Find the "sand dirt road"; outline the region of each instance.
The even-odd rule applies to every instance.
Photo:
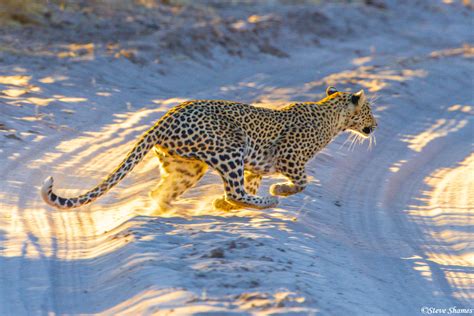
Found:
[[[474,308],[474,252],[473,248],[474,158],[472,152],[474,104],[473,85],[472,11],[457,5],[436,4],[427,8],[420,4],[412,4],[418,15],[397,7],[392,0],[385,11],[375,14],[350,38],[326,37],[317,45],[286,47],[289,57],[261,56],[257,59],[221,56],[205,63],[191,59],[178,59],[158,68],[98,55],[88,60],[52,63],[50,57],[29,57],[4,54],[0,70],[0,125],[3,135],[0,144],[0,315],[73,314],[226,314],[420,315],[423,307],[452,308]],[[351,147],[343,134],[310,163],[311,184],[305,192],[282,200],[277,209],[258,211],[246,209],[228,213],[212,210],[211,201],[222,192],[220,181],[212,171],[167,214],[157,214],[147,194],[160,177],[155,158],[150,155],[121,184],[95,204],[73,211],[54,211],[43,203],[37,191],[44,177],[54,175],[58,191],[71,196],[89,188],[116,166],[138,136],[172,106],[188,98],[220,98],[278,106],[290,100],[319,100],[328,84],[351,90],[362,88],[375,98],[375,113],[378,119],[377,144],[369,150],[367,143]],[[352,14],[364,17],[364,11],[356,7],[340,14],[349,22]],[[278,179],[269,178],[262,191]]]

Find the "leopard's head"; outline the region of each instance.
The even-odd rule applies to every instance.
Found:
[[[342,127],[343,130],[348,130],[365,138],[369,137],[374,131],[377,126],[376,120],[372,113],[370,101],[369,103],[363,90],[356,93],[340,92],[333,87],[329,87],[326,91],[328,97],[332,95],[336,99],[343,104],[343,108],[345,112],[345,120]]]

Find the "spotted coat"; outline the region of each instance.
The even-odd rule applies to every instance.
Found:
[[[116,169],[99,184],[87,192],[77,197],[67,198],[61,197],[53,192],[53,179],[50,177],[45,180],[41,192],[43,198],[48,204],[58,208],[75,208],[92,202],[107,192],[128,174],[144,157],[153,148],[159,160],[161,168],[161,180],[151,194],[162,210],[168,208],[172,202],[199,180],[210,166],[219,173],[223,181],[225,192],[224,196],[213,203],[216,208],[228,209],[242,207],[265,208],[276,206],[278,202],[277,196],[287,196],[302,191],[307,185],[305,166],[310,159],[330,142],[338,133],[347,129],[364,137],[368,136],[377,125],[363,91],[357,93],[339,92],[333,87],[326,89],[327,97],[317,102],[294,103],[280,109],[269,109],[236,102],[217,100],[196,100],[185,102],[171,109],[151,128],[142,136]],[[272,185],[270,189],[271,196],[256,196],[262,176],[278,172],[288,178],[289,182]]]

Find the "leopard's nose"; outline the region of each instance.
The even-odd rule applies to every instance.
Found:
[[[373,128],[371,127],[365,127],[364,126],[363,131],[365,134],[370,134],[373,130]]]

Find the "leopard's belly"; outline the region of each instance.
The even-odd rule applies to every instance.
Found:
[[[247,154],[244,158],[244,169],[260,175],[267,175],[275,173],[276,171],[275,163],[276,161],[273,150],[262,150],[250,149]]]

